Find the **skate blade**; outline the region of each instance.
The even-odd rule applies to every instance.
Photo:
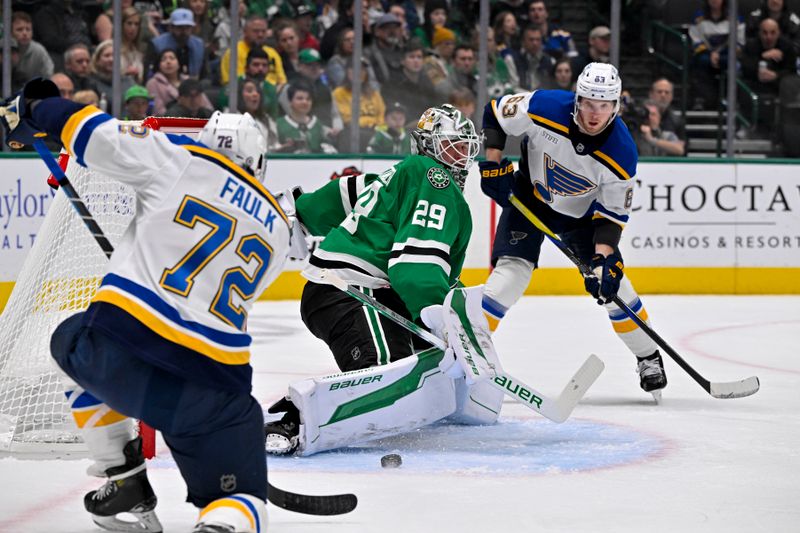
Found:
[[[651,392],[656,405],[661,405],[662,403],[662,391],[663,390],[660,389],[652,391]]]
[[[92,515],[93,521],[100,527],[110,531],[131,532],[140,533],[144,532],[151,533],[160,533],[164,530],[154,511],[147,511],[143,512],[139,512],[121,513],[115,516],[106,516]],[[117,517],[121,515],[134,518],[136,520],[123,520]]]

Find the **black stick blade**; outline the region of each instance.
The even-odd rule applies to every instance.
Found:
[[[268,499],[270,503],[289,511],[305,514],[325,516],[346,514],[354,510],[358,502],[356,495],[352,494],[326,495],[321,496],[298,494],[277,488],[271,484],[268,484]]]

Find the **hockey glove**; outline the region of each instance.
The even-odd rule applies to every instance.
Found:
[[[0,108],[0,122],[5,130],[7,145],[13,149],[20,149],[26,145],[31,145],[36,138],[42,138],[48,136],[32,119],[31,111],[42,99],[52,97],[59,97],[60,93],[57,87],[52,81],[40,78],[36,78],[29,81],[20,92],[3,102]]]
[[[295,202],[303,193],[301,186],[296,186],[282,192],[275,196],[278,203],[287,216],[291,226],[291,236],[288,257],[297,260],[304,260],[309,254],[309,246],[306,239],[310,234],[300,220],[296,210]]]
[[[423,323],[435,336],[445,341],[447,340],[447,333],[445,323],[444,307],[440,304],[435,304],[423,308],[420,312],[420,319]],[[439,365],[441,372],[451,378],[456,379],[460,378],[464,376],[464,372],[461,365],[457,363],[457,359],[456,354],[452,348],[448,346],[446,350],[443,358]]]
[[[513,186],[514,178],[514,167],[512,162],[504,157],[500,162],[488,161],[483,161],[479,162],[479,166],[481,177],[481,188],[484,193],[503,207],[508,207],[511,205],[508,198]]]
[[[593,276],[587,276],[584,278],[586,291],[590,293],[597,301],[601,305],[607,304],[615,297],[619,289],[623,274],[624,265],[622,259],[619,255],[613,253],[607,257],[600,254],[595,254],[590,263],[590,268],[594,274]]]
[[[456,362],[460,365],[467,385],[471,385],[485,379],[493,379],[502,369],[491,336],[488,324],[482,308],[483,285],[466,288],[456,288],[449,292],[443,304],[445,328],[447,332],[448,352],[452,350],[455,355]]]

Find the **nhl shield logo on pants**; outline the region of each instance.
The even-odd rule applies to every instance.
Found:
[[[235,492],[237,486],[237,482],[235,474],[223,474],[220,478],[220,487],[223,492]]]

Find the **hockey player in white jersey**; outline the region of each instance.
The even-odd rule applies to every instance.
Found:
[[[575,93],[556,90],[542,90],[505,96],[486,104],[483,122],[487,160],[480,163],[482,191],[503,207],[494,242],[492,261],[495,267],[487,281],[483,302],[484,310],[493,329],[524,292],[537,265],[544,234],[508,202],[511,191],[552,230],[557,233],[594,272],[596,276],[584,278],[586,288],[606,310],[615,332],[637,357],[641,388],[657,396],[667,383],[661,356],[656,345],[611,299],[618,294],[644,321],[649,318],[629,279],[623,273],[623,260],[618,246],[622,230],[629,219],[637,161],[636,146],[618,113],[620,105],[621,81],[616,68],[611,64],[589,63],[578,77]],[[508,135],[524,136],[518,172],[503,153]]]
[[[51,350],[55,361],[74,382],[66,395],[95,463],[94,469],[109,478],[103,487],[86,495],[85,506],[99,525],[112,530],[161,531],[153,509],[157,501],[146,475],[140,440],[135,437],[131,416],[160,430],[188,487],[187,501],[201,509],[193,532],[265,532],[266,462],[263,450],[263,415],[260,405],[251,395],[250,337],[247,332],[247,317],[253,301],[281,271],[290,243],[290,220],[263,184],[266,144],[251,116],[214,113],[196,142],[187,137],[123,125],[94,106],[83,106],[62,98],[52,81],[34,80],[1,110],[9,144],[26,145],[45,134],[59,139],[79,164],[119,180],[136,190],[136,214],[110,260],[108,271],[87,310],[63,321],[52,335]],[[134,524],[115,519],[119,512],[131,512],[139,522]]]

